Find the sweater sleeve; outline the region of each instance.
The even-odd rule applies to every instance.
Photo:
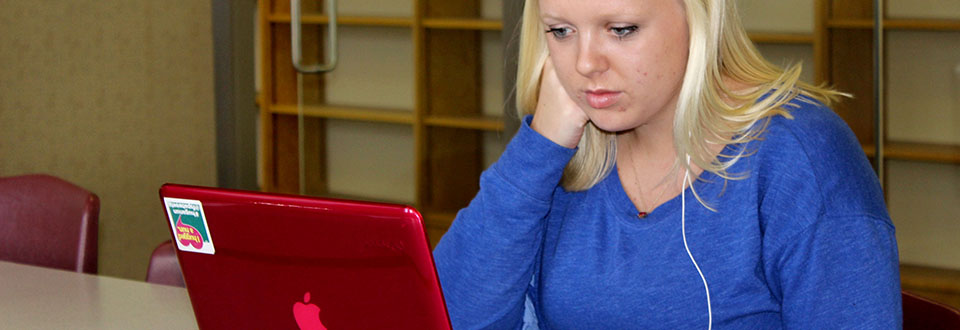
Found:
[[[785,329],[898,329],[902,326],[897,248],[893,228],[888,221],[867,216],[833,216],[818,220],[780,250],[781,255],[775,267],[782,297],[782,313]]]
[[[530,117],[524,119],[521,127],[498,161],[481,175],[479,192],[467,207],[459,212],[455,220],[434,251],[435,262],[452,324],[457,329],[490,328],[519,328],[523,322],[525,298],[542,244],[545,218],[551,210],[553,193],[557,190],[564,168],[575,152],[552,142],[529,127]]]
[[[902,321],[898,253],[894,226],[886,210],[880,185],[854,135],[836,115],[824,108],[810,108],[798,112],[791,129],[771,132],[767,141],[776,152],[762,157],[766,162],[768,186],[761,207],[765,228],[763,257],[767,280],[773,295],[781,301],[782,321],[785,329],[898,329]]]

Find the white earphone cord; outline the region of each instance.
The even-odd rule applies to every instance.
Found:
[[[706,294],[708,314],[708,330],[712,330],[712,311],[709,288],[706,280],[700,268],[690,250],[687,242],[685,230],[685,188],[687,184],[692,185],[689,181],[689,170],[685,170],[683,182],[683,186],[681,188],[681,206],[682,204],[681,220],[682,234],[684,246],[689,257],[696,269],[703,282]],[[687,155],[687,159],[688,165],[690,159],[689,155]]]

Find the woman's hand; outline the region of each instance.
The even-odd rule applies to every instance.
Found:
[[[548,57],[543,67],[538,102],[531,125],[533,129],[553,142],[568,148],[576,147],[583,133],[585,125],[589,119],[584,112],[567,93],[560,83],[551,59]]]

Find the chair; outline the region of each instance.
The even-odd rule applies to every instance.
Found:
[[[0,260],[61,269],[93,274],[97,273],[97,250],[98,220],[100,204],[99,199],[96,195],[71,183],[49,175],[35,174],[0,178]]]
[[[903,321],[903,329],[907,330],[914,329],[960,329],[960,310],[916,295],[903,290],[902,295]]]
[[[156,247],[151,256],[147,272],[146,282],[158,284],[170,285],[174,286],[185,287],[185,284],[175,252],[175,247],[172,242],[168,240]]]

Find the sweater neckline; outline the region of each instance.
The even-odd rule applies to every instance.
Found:
[[[696,198],[690,186],[686,187],[683,193],[675,196],[653,209],[643,219],[637,216],[639,211],[630,199],[622,185],[617,165],[615,164],[610,174],[599,183],[603,195],[610,213],[616,215],[617,219],[631,226],[644,227],[651,226],[668,219],[679,218],[681,210],[681,197],[686,195],[687,211],[688,215],[694,210],[706,209]],[[710,196],[716,196],[719,192],[715,191],[715,187],[722,186],[724,179],[711,172],[703,171],[698,178],[691,179],[698,195],[708,200]],[[732,151],[728,144],[720,153],[725,154]],[[722,184],[712,184],[718,182]]]

